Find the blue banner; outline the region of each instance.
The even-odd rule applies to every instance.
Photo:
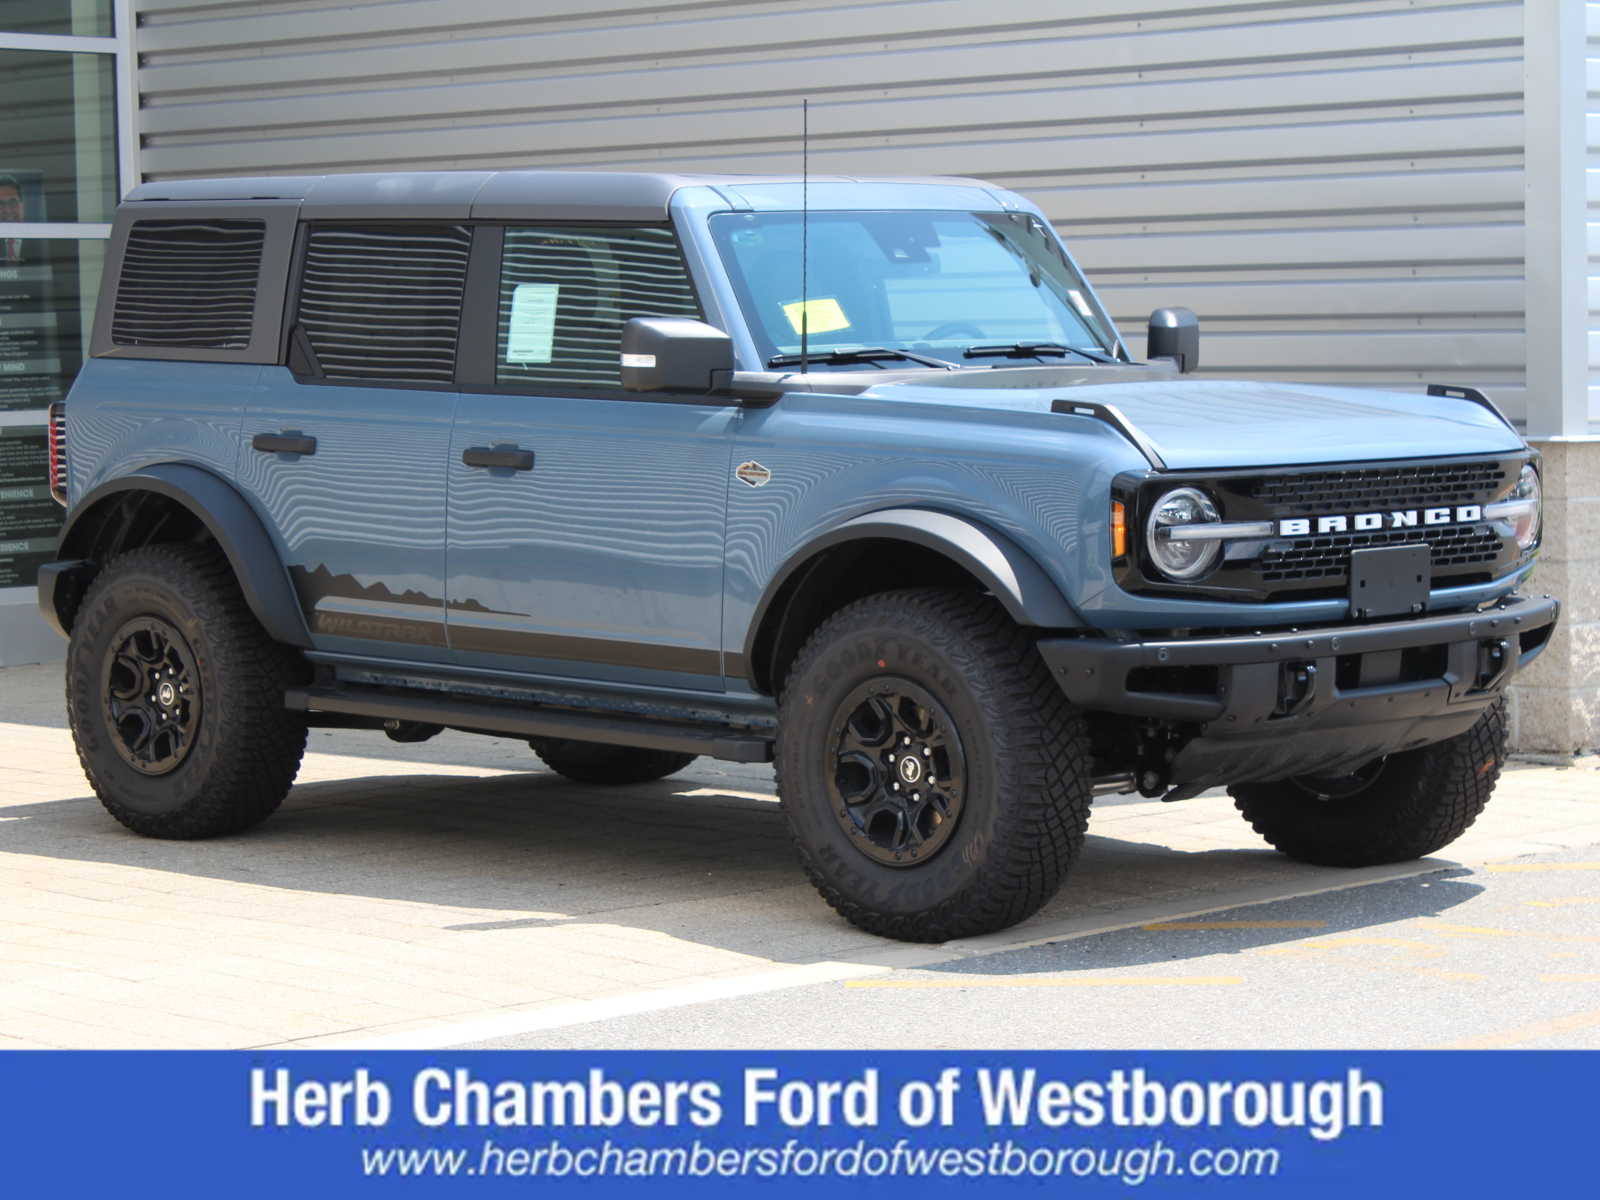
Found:
[[[1356,1196],[1594,1194],[1595,1087],[1600,1056],[1584,1052],[995,1052],[439,1052],[7,1052],[0,1061],[5,1194],[23,1197],[145,1193],[170,1197],[562,1192],[581,1188],[589,1195],[739,1195],[1044,1193]]]

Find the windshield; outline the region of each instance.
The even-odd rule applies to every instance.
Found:
[[[966,366],[992,367],[996,346],[1054,346],[1057,354],[1081,348],[1101,357],[1115,352],[1115,333],[1095,307],[1083,279],[1062,252],[1052,232],[1033,214],[954,212],[810,212],[807,297],[802,305],[801,213],[716,214],[709,225],[764,362],[799,352],[802,315],[808,320],[808,352],[819,357],[858,348],[905,350]],[[869,363],[837,353],[834,361],[812,364],[820,368],[861,370]],[[879,357],[869,365],[899,369],[918,365],[915,361]],[[1019,365],[1015,356],[1001,365]]]

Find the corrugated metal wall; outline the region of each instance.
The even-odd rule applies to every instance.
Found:
[[[1522,4],[1441,0],[921,0],[773,0],[733,3],[680,0],[424,0],[338,5],[281,0],[229,5],[210,0],[139,0],[142,163],[147,176],[486,166],[692,166],[731,171],[797,170],[800,97],[811,97],[812,171],[974,174],[1035,196],[1056,220],[1135,343],[1151,306],[1186,303],[1203,316],[1205,367],[1237,375],[1416,387],[1425,379],[1478,383],[1519,414],[1523,408]]]

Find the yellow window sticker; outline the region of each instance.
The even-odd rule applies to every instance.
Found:
[[[850,323],[837,300],[831,297],[784,304],[782,308],[795,333],[801,333],[803,316],[808,327],[807,332],[813,334],[827,333],[849,328]]]

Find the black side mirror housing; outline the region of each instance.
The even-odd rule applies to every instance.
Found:
[[[701,321],[685,318],[632,318],[623,327],[621,343],[621,384],[625,390],[639,392],[709,392],[734,371],[734,345],[728,334]]]
[[[1189,373],[1197,369],[1199,362],[1199,321],[1192,309],[1180,308],[1157,308],[1149,317],[1146,360],[1162,358],[1175,360],[1180,373]]]

